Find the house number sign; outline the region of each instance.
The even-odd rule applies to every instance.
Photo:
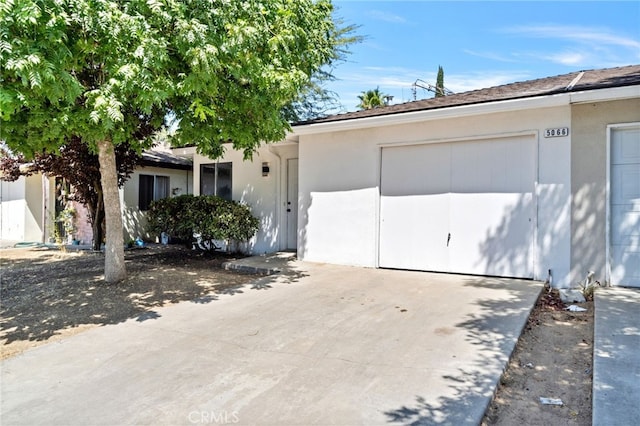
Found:
[[[545,129],[544,136],[545,138],[560,137],[564,137],[569,135],[569,128],[567,127],[561,127],[557,128],[553,128]]]

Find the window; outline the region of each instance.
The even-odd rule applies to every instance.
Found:
[[[168,176],[158,176],[141,174],[139,177],[139,209],[143,211],[149,210],[149,208],[151,201],[169,197],[170,183]]]
[[[202,164],[200,170],[200,191],[201,195],[215,195],[227,200],[232,200],[232,162],[222,163]]]

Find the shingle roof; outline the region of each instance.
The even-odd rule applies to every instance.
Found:
[[[434,98],[409,102],[371,109],[334,115],[304,122],[295,123],[294,125],[300,125],[331,122],[412,112],[491,102],[525,98],[572,92],[636,85],[640,84],[640,64],[621,67],[603,69],[580,71],[562,75],[514,83]]]
[[[163,151],[150,150],[148,151],[144,151],[142,155],[143,158],[142,163],[143,166],[150,166],[174,169],[188,170],[192,169],[192,164],[191,160]]]

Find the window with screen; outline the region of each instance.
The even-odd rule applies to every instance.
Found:
[[[201,195],[215,195],[227,200],[232,200],[232,165],[231,161],[226,163],[220,163],[202,164],[200,170],[200,191]]]

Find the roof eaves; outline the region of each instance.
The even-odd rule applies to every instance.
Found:
[[[294,133],[299,135],[312,134],[367,128],[382,127],[390,125],[410,124],[411,123],[462,117],[484,114],[520,110],[524,109],[553,107],[567,105],[572,101],[569,93],[560,93],[552,96],[543,96],[504,100],[460,105],[444,108],[415,110],[399,114],[391,114],[374,117],[364,117],[356,119],[318,123],[314,123],[294,128]]]
[[[297,123],[293,126],[302,126],[310,124],[319,124],[369,118],[398,115],[412,112],[431,111],[447,109],[457,107],[479,105],[505,101],[519,100],[544,96],[550,96],[565,93],[567,91],[560,89],[555,89],[547,92],[539,93],[534,92],[499,98],[489,99],[482,99],[465,102],[452,103],[441,105],[426,105],[421,107],[393,110],[389,110],[385,112],[378,113],[364,114],[360,116],[345,114],[334,116],[330,119],[320,119],[307,122]]]
[[[476,105],[495,102],[556,95],[558,94],[627,86],[640,84],[640,66],[636,65],[623,67],[575,72],[567,74],[514,83],[466,92],[442,97],[404,103],[368,110],[350,112],[293,124],[294,127],[318,124],[404,114],[410,112],[436,110],[457,107],[467,105]]]

